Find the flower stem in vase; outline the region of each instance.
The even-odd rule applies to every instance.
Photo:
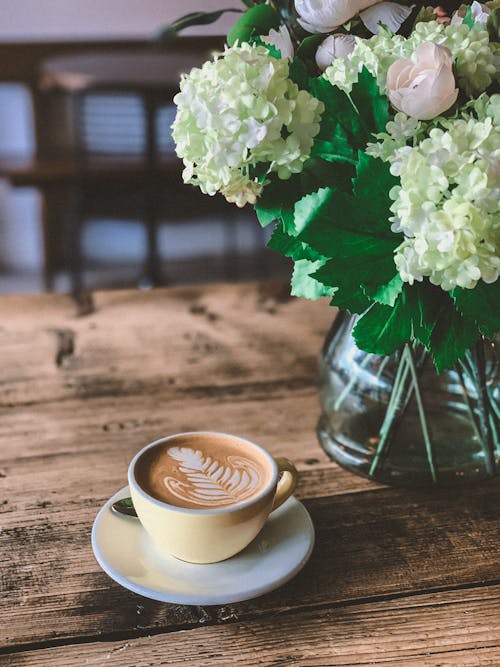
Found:
[[[419,385],[419,371],[423,366],[426,356],[425,350],[418,362],[415,361],[414,353],[409,345],[405,345],[402,351],[391,395],[380,431],[380,436],[377,448],[368,475],[373,478],[379,468],[383,466],[384,461],[388,455],[391,447],[392,437],[405,413],[411,398],[415,394],[426,451],[427,459],[433,483],[438,482],[433,449],[426,417],[425,410]],[[408,376],[410,376],[405,397],[402,401],[402,395],[407,384]]]

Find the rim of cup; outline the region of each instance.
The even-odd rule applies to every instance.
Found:
[[[192,431],[178,433],[160,438],[150,443],[137,452],[129,464],[128,473],[128,477],[129,485],[140,495],[157,506],[182,513],[202,515],[219,514],[230,513],[252,505],[264,497],[277,484],[278,478],[278,467],[273,457],[261,446],[245,438],[227,433],[214,431]],[[181,437],[198,435],[225,436],[242,442],[259,451],[268,462],[272,471],[270,480],[260,492],[253,496],[248,500],[225,507],[221,507],[212,509],[190,508],[181,507],[159,500],[143,489],[137,481],[135,474],[135,467],[137,462],[145,452],[160,444]]]

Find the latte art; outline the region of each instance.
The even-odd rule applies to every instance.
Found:
[[[149,494],[159,500],[175,506],[190,509],[213,509],[230,507],[252,499],[267,487],[271,481],[273,469],[267,456],[250,443],[236,437],[222,434],[198,433],[196,434],[181,434],[174,439],[161,442],[156,446],[146,450],[136,463],[134,471],[139,485]]]
[[[203,431],[182,433],[156,440],[139,451],[130,464],[128,474],[132,502],[144,530],[154,541],[161,552],[191,563],[213,563],[225,560],[244,549],[258,534],[263,527],[270,513],[282,505],[293,493],[297,479],[297,472],[290,460],[280,457],[275,459],[261,447],[245,439],[223,433]]]
[[[180,462],[178,473],[177,477],[165,476],[163,482],[168,492],[185,502],[217,507],[231,505],[245,500],[254,495],[263,481],[258,466],[252,461],[241,456],[228,455],[223,463],[200,451],[187,447],[171,447],[166,454]]]

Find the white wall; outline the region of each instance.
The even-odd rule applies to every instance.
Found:
[[[243,8],[243,3],[239,0],[0,0],[0,41],[59,39],[81,39],[105,37],[145,37],[155,33],[159,28],[182,15],[195,11],[213,11],[225,8]],[[185,34],[225,34],[237,17],[233,12],[224,15],[217,23],[190,29]]]

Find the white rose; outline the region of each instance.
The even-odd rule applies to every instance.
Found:
[[[455,86],[455,79],[452,71],[451,54],[447,48],[428,42],[424,42],[417,47],[412,60],[404,59],[399,59],[392,64],[388,71],[386,84],[388,97],[395,108],[413,118],[420,120],[430,120],[446,111],[455,103],[459,91]]]
[[[350,34],[335,34],[327,37],[320,45],[317,50],[315,58],[319,69],[323,71],[337,58],[346,58],[353,50],[357,41],[354,36]]]
[[[268,35],[261,37],[262,41],[273,46],[280,51],[282,58],[286,58],[293,59],[294,55],[294,49],[290,34],[286,26],[282,25],[279,30],[271,29]]]
[[[360,13],[360,18],[364,25],[374,34],[378,34],[379,30],[379,25],[382,24],[388,28],[391,32],[396,33],[404,22],[410,15],[415,5],[406,6],[393,2],[384,1],[366,9]]]
[[[490,9],[485,5],[478,2],[475,0],[474,1],[471,6],[471,15],[473,20],[478,23],[486,24],[490,14]],[[451,21],[451,25],[457,25],[462,24],[465,17],[466,11],[464,10],[458,10],[454,12]]]
[[[311,33],[328,33],[347,22],[361,11],[375,4],[380,0],[295,0],[295,8],[299,17],[298,22],[304,29]]]

